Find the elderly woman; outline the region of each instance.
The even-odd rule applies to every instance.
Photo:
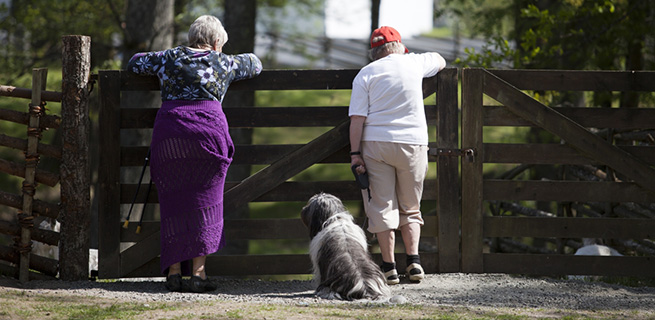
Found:
[[[217,285],[207,277],[205,269],[206,256],[221,249],[225,242],[223,230],[223,195],[226,173],[233,157],[234,149],[221,103],[228,87],[233,81],[255,77],[262,71],[261,61],[252,53],[233,55],[222,54],[222,48],[229,38],[219,19],[208,14],[198,18],[189,28],[189,46],[180,46],[163,51],[136,54],[130,59],[127,68],[134,73],[146,75],[157,75],[160,80],[162,104],[155,121],[151,145],[151,176],[157,188],[160,205],[161,225],[161,250],[160,265],[162,274],[167,274],[165,287],[171,291],[190,290],[194,292],[204,292],[216,290]],[[183,279],[182,275],[191,275],[187,284]]]
[[[349,109],[351,120],[350,134],[351,152],[351,165],[356,167],[359,174],[368,172],[370,187],[370,198],[364,194],[364,206],[368,219],[368,230],[377,236],[383,261],[382,268],[388,284],[396,284],[400,281],[396,267],[394,254],[395,230],[400,229],[407,256],[406,274],[410,281],[419,282],[424,278],[424,272],[420,262],[418,247],[421,227],[423,223],[420,207],[424,180],[427,170],[428,135],[422,95],[422,79],[434,75],[445,67],[446,63],[442,56],[437,53],[407,54],[409,50],[402,44],[399,32],[392,27],[382,27],[372,32],[370,56],[373,62],[361,69],[354,80]]]

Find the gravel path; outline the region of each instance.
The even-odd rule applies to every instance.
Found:
[[[402,283],[391,287],[393,295],[401,295],[409,304],[493,308],[537,308],[546,309],[634,311],[638,310],[643,314],[655,318],[655,287],[634,288],[597,282],[587,282],[579,280],[558,280],[543,278],[532,278],[495,274],[438,274],[428,275],[420,284]],[[334,304],[351,302],[318,299],[313,294],[314,285],[309,281],[271,281],[228,279],[220,279],[218,290],[209,294],[179,293],[169,293],[163,288],[163,278],[149,279],[123,279],[115,282],[93,281],[68,282],[62,281],[31,281],[22,288],[14,279],[0,278],[0,294],[13,289],[35,294],[58,294],[100,297],[122,301],[206,301],[210,300],[223,301],[302,305],[307,304]]]

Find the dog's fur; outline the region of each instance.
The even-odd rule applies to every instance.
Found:
[[[314,279],[318,285],[315,293],[321,298],[337,298],[346,300],[363,299],[370,299],[374,300],[389,297],[390,291],[380,267],[373,261],[367,248],[366,237],[363,230],[354,223],[354,219],[344,206],[340,199],[330,194],[320,193],[310,198],[306,206],[302,209],[301,216],[302,221],[308,228],[311,241],[310,246],[310,255],[313,266]]]

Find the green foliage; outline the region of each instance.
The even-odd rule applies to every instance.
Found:
[[[122,33],[119,9],[123,8],[125,0],[61,0],[57,1],[43,0],[12,1],[12,8],[5,5],[0,6],[0,27],[7,39],[6,46],[0,53],[0,67],[4,71],[0,76],[0,83],[12,83],[14,79],[30,71],[33,66],[48,67],[60,65],[61,57],[61,36],[79,34],[91,36],[92,40],[92,64],[100,65],[114,57],[114,38]]]
[[[632,1],[616,0],[590,1],[574,0],[541,2],[525,0],[499,1],[469,0],[465,1],[445,1],[474,34],[483,35],[487,42],[482,52],[466,51],[467,57],[458,59],[458,65],[488,67],[497,66],[502,62],[509,63],[513,68],[580,69],[607,69],[611,70],[634,69],[641,66],[645,69],[652,69],[655,62],[652,54],[653,48],[645,48],[649,32],[654,26],[653,17],[646,16],[652,11],[653,3],[648,1]],[[491,7],[490,3],[495,3],[496,7]]]

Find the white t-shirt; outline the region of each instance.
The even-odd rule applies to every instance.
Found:
[[[417,54],[392,54],[369,64],[360,70],[354,80],[349,109],[349,116],[357,115],[366,117],[361,141],[376,141],[423,145],[428,145],[428,133],[423,101],[422,86],[422,78],[433,76],[447,65],[444,59],[439,53],[427,53]]]

